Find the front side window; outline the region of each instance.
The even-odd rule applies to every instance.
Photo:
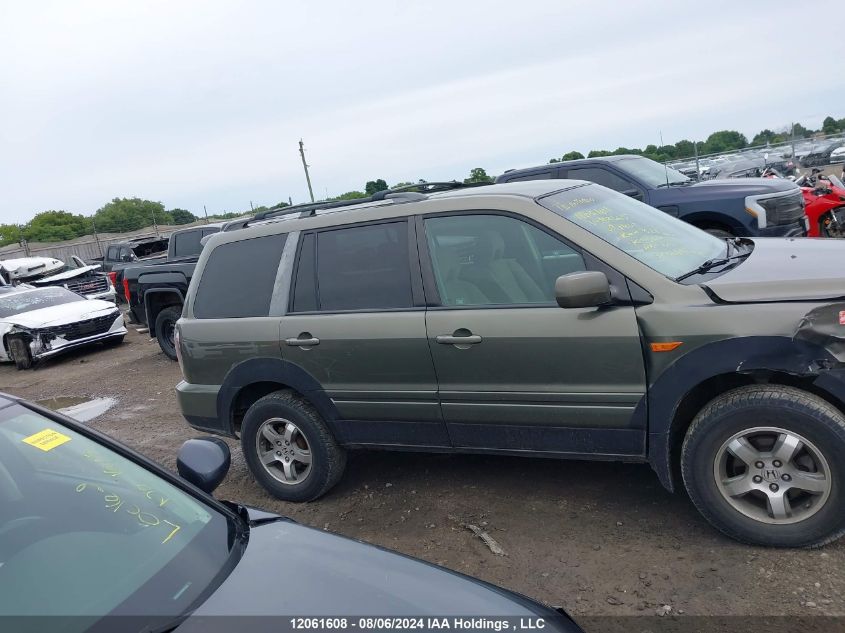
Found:
[[[628,191],[635,188],[631,182],[623,178],[608,170],[594,167],[572,168],[568,172],[567,179],[584,180],[595,183],[620,192]]]
[[[661,211],[623,195],[594,185],[585,185],[548,195],[538,200],[541,205],[587,231],[660,273],[673,279],[698,267],[708,260],[725,256],[727,248],[725,242],[691,225],[672,217]]]
[[[254,238],[221,244],[211,252],[202,272],[193,307],[194,315],[198,319],[264,317],[269,316],[269,310],[286,234],[280,234]]]
[[[586,269],[582,255],[559,239],[525,222],[512,217],[488,214],[433,217],[425,220],[425,230],[434,276],[443,306],[540,304],[554,302],[554,283],[558,276]]]
[[[111,614],[180,615],[209,589],[230,558],[238,529],[235,521],[143,467],[66,426],[15,404],[0,410],[0,582],[0,616],[84,616],[63,621],[64,631],[86,630],[97,618]]]
[[[294,311],[316,310],[325,311],[400,309],[412,307],[411,277],[407,221],[402,221],[327,230],[305,236],[300,252],[294,294]]]

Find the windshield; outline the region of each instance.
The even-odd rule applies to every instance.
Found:
[[[619,160],[614,164],[620,169],[628,173],[642,182],[652,189],[662,185],[666,186],[667,180],[670,185],[675,184],[683,184],[691,182],[691,179],[680,172],[674,169],[647,158],[643,157],[632,157]]]
[[[0,411],[0,588],[0,616],[65,616],[51,619],[65,631],[85,630],[104,615],[180,615],[202,595],[226,564],[235,532],[229,518],[141,466],[77,432],[16,404]]]
[[[596,185],[585,185],[540,198],[539,203],[548,209],[586,230],[658,272],[673,279],[698,267],[708,260],[725,256],[727,249],[725,241],[712,236],[701,230],[627,196]]]
[[[43,289],[16,293],[0,298],[0,318],[7,317],[44,308],[80,301],[85,301],[85,298],[64,288],[53,287]]]

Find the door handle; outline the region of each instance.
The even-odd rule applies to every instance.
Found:
[[[308,347],[319,345],[320,339],[312,336],[308,333],[302,333],[298,338],[289,338],[285,339],[285,343],[289,346]]]
[[[472,345],[481,343],[483,339],[480,335],[454,336],[455,335],[438,335],[435,339],[437,343],[447,345]]]

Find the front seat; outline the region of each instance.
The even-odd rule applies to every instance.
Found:
[[[500,234],[494,231],[486,231],[477,238],[475,253],[475,262],[461,271],[461,278],[472,283],[495,303],[506,304],[539,303],[551,300],[548,293],[544,292],[516,260],[504,258],[504,241]]]
[[[461,266],[458,254],[452,250],[444,249],[437,254],[437,268],[440,273],[440,283],[444,295],[441,299],[444,305],[482,305],[491,303],[487,296],[474,284],[459,278],[459,273]]]

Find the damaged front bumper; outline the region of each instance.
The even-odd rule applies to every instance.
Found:
[[[17,326],[11,329],[7,335],[10,342],[14,339],[26,345],[33,360],[42,360],[70,350],[94,343],[121,338],[127,334],[122,315],[118,313],[79,322],[57,326],[32,329]],[[13,351],[8,360],[12,361]]]

